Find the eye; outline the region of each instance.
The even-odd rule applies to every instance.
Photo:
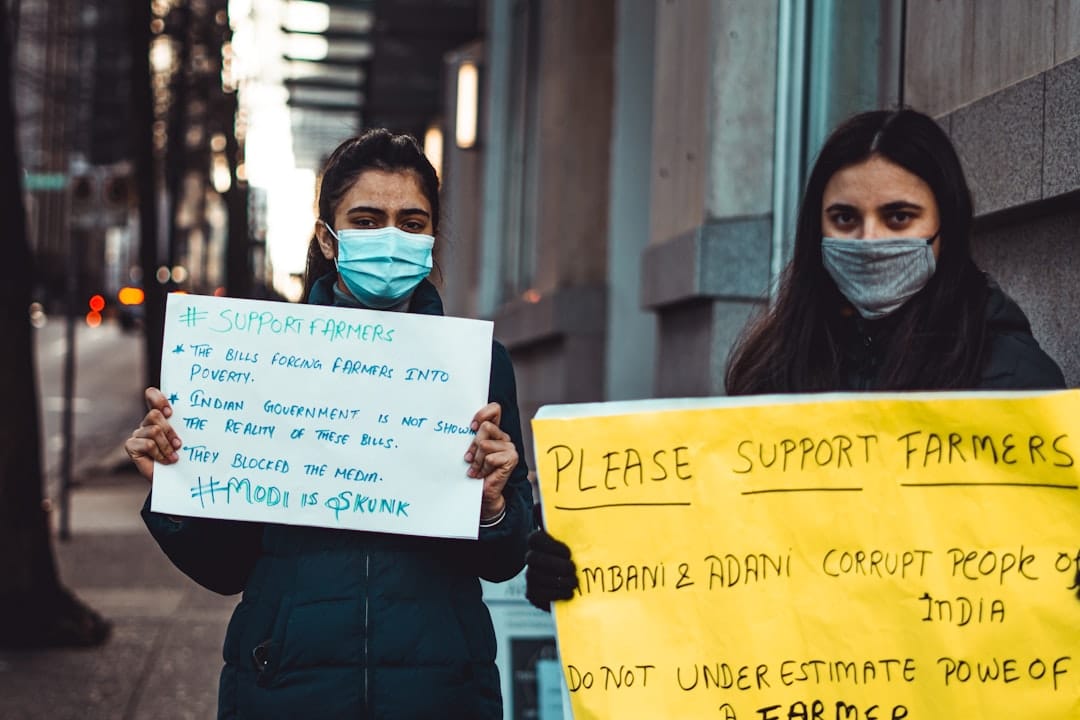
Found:
[[[401,227],[404,231],[412,233],[422,233],[425,229],[425,223],[417,220],[409,220],[402,223]]]
[[[355,217],[350,220],[353,227],[361,229],[371,229],[380,227],[379,223],[374,218],[368,217]]]
[[[902,210],[897,210],[889,213],[886,217],[886,219],[889,225],[894,227],[907,225],[915,216],[910,211]]]
[[[831,223],[835,226],[840,228],[853,226],[857,221],[857,219],[853,213],[846,211],[834,211],[828,216]]]

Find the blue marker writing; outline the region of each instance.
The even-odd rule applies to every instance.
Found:
[[[189,381],[197,378],[222,383],[229,383],[246,384],[251,382],[252,373],[225,369],[218,369],[205,367],[197,363],[193,363],[190,370]]]
[[[211,451],[204,445],[186,446],[182,449],[188,453],[188,459],[193,462],[206,463],[215,463],[221,452],[216,451]]]
[[[443,370],[434,369],[407,368],[405,379],[408,382],[420,382],[445,383],[449,381],[450,377],[449,373]]]
[[[192,407],[199,408],[211,408],[217,410],[236,411],[240,411],[244,409],[244,400],[228,400],[213,396],[207,395],[202,389],[197,389],[192,391],[189,397],[189,403]]]

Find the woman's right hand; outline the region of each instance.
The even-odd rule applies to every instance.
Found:
[[[532,532],[528,539],[528,551],[525,558],[526,566],[526,598],[536,607],[545,611],[550,611],[550,603],[555,600],[566,600],[571,598],[578,585],[575,565],[571,559],[571,554],[568,546],[549,535],[544,529],[540,528]]]
[[[140,425],[125,442],[124,447],[139,473],[152,482],[155,461],[164,464],[171,464],[179,459],[178,451],[182,443],[167,420],[174,413],[165,395],[156,387],[148,387],[144,395],[149,410]]]

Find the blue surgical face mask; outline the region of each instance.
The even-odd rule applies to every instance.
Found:
[[[936,234],[930,238],[859,239],[824,237],[822,241],[822,258],[824,266],[842,293],[864,319],[874,319],[886,316],[895,311],[926,286],[936,269],[936,260],[931,246]]]
[[[411,293],[432,269],[433,236],[407,232],[392,226],[374,229],[343,229],[336,232],[324,222],[327,229],[338,241],[338,254],[336,262],[339,275],[352,295],[365,306],[375,309],[386,309],[394,306]]]

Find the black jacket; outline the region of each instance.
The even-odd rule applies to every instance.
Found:
[[[1065,380],[1059,367],[1041,348],[1032,334],[1029,321],[1018,305],[995,283],[990,280],[986,312],[986,343],[985,360],[977,386],[970,389],[991,390],[1022,389],[1057,389],[1065,387]],[[883,363],[885,341],[892,329],[893,316],[867,322],[856,314],[845,320],[842,330],[842,361],[846,386],[842,390],[873,390],[878,388],[878,374]]]
[[[219,718],[502,718],[495,637],[478,578],[501,582],[514,576],[523,567],[527,535],[532,526],[532,497],[524,457],[513,370],[506,349],[494,342],[488,398],[502,405],[501,428],[513,438],[520,460],[505,489],[507,515],[497,526],[480,530],[479,541],[462,541],[329,529],[188,518],[176,520],[149,511],[149,498],[142,514],[152,534],[176,566],[206,588],[225,594],[244,592],[226,631],[219,698]],[[442,305],[436,289],[424,280],[414,294],[408,311],[442,315]],[[332,303],[330,285],[324,281],[313,289],[312,302]]]

